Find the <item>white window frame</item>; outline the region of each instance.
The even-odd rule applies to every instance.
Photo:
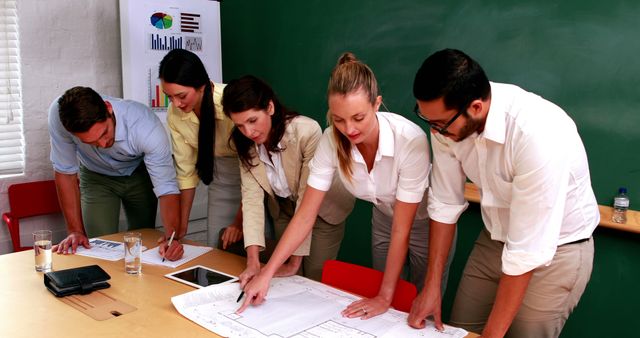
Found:
[[[0,177],[24,173],[24,142],[20,62],[18,24],[16,0],[0,0]]]

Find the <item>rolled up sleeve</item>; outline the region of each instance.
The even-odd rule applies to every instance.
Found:
[[[50,157],[54,170],[57,172],[65,174],[74,174],[78,172],[79,168],[79,161],[77,155],[77,146],[73,141],[71,134],[65,130],[60,121],[59,116],[58,98],[49,106],[48,127],[50,136],[51,148]]]
[[[412,138],[407,144],[402,153],[402,158],[399,171],[398,184],[396,192],[396,199],[403,202],[410,203],[420,203],[424,197],[424,193],[429,185],[429,172],[430,168],[429,149],[426,134],[422,133]]]
[[[313,157],[309,164],[309,177],[307,181],[307,185],[322,191],[327,191],[330,189],[336,169],[335,154],[336,150],[332,140],[333,134],[332,128],[328,127],[323,134]]]
[[[429,217],[436,221],[447,224],[455,224],[464,210],[468,207],[468,203],[464,197],[464,186],[466,178],[461,165],[440,135],[436,135],[432,134],[431,141],[433,152],[433,166],[431,174],[431,185],[428,196],[428,209]]]
[[[171,139],[171,143],[173,151],[173,159],[175,166],[177,182],[180,190],[195,188],[198,184],[200,179],[197,173],[195,165],[197,160],[197,145],[191,145],[185,137],[184,132],[191,132],[191,130],[185,130],[186,126],[183,128],[178,127],[178,124],[183,124],[187,122],[181,121],[177,114],[176,110],[171,104],[167,116],[167,124],[169,128]]]
[[[152,182],[154,194],[158,197],[171,194],[179,194],[176,178],[176,172],[171,155],[171,150],[168,138],[166,132],[159,119],[154,119],[155,127],[148,128],[148,132],[139,134],[140,139],[138,144],[141,144],[141,150],[144,155],[144,161]]]
[[[502,256],[502,271],[508,275],[520,275],[541,266],[549,264],[553,258],[557,248],[560,231],[562,224],[569,181],[569,166],[568,141],[558,137],[534,137],[526,135],[522,135],[514,154],[515,172],[511,188],[511,202],[509,216],[509,226],[505,245]]]

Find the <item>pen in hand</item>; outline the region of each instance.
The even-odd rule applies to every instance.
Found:
[[[167,247],[167,251],[171,245],[175,235],[175,229],[172,233],[172,234],[168,242]],[[163,262],[165,262],[165,258],[163,253],[162,263]],[[165,253],[166,255],[166,252]]]
[[[237,299],[236,303],[237,301],[237,303],[241,300],[245,293],[246,292],[242,291]]]

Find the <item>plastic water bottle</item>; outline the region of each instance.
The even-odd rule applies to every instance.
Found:
[[[612,219],[613,222],[623,224],[627,222],[626,212],[629,206],[629,199],[627,195],[626,196],[627,190],[625,187],[620,187],[619,191],[617,196],[615,196],[614,201]]]

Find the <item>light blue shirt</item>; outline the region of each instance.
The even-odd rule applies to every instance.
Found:
[[[174,166],[172,161],[170,144],[165,130],[159,118],[146,106],[138,102],[103,96],[104,100],[111,103],[116,120],[115,135],[115,141],[112,147],[102,148],[83,143],[75,136],[66,130],[60,121],[59,114],[58,97],[51,105],[49,109],[49,130],[51,141],[51,152],[50,157],[55,171],[64,174],[74,174],[78,172],[80,164],[94,172],[110,176],[130,176],[143,160],[145,164],[153,185],[155,195],[160,196],[179,193]]]

